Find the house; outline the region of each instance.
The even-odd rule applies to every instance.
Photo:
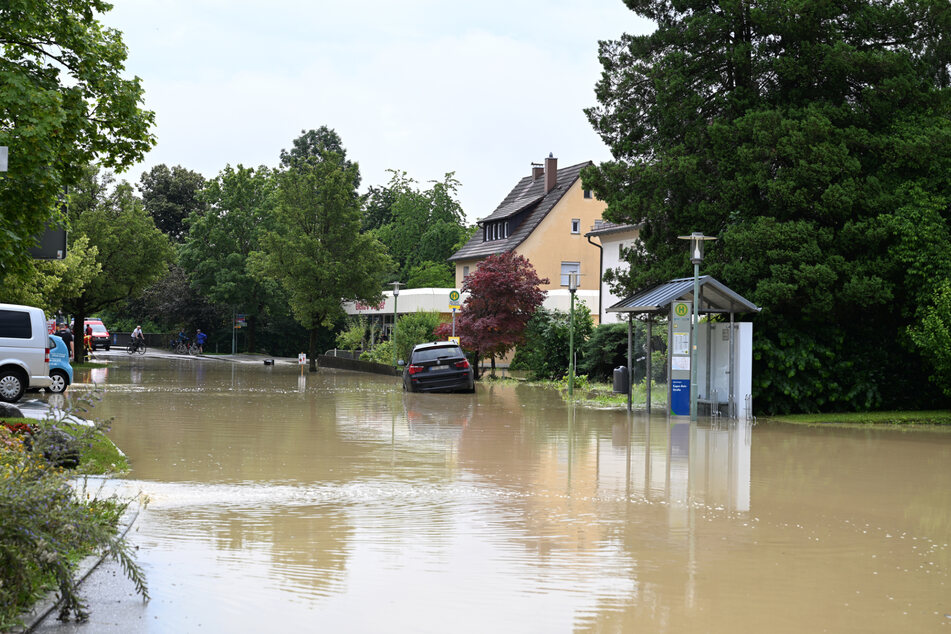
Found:
[[[600,312],[600,318],[599,323],[609,323],[622,319],[622,315],[618,313],[609,313],[605,310],[624,298],[611,292],[610,284],[604,282],[603,277],[605,272],[610,269],[619,270],[623,273],[630,268],[623,256],[623,252],[639,245],[639,234],[641,225],[620,225],[606,220],[598,219],[585,235],[589,241],[593,238],[597,239],[601,247],[601,263],[599,268],[601,281],[597,311],[592,306],[592,313]]]
[[[541,286],[551,299],[565,299],[555,303],[567,306],[569,273],[581,273],[576,299],[583,299],[595,316],[597,312],[597,297],[600,285],[600,258],[599,247],[585,238],[581,228],[593,226],[607,206],[582,187],[580,172],[590,161],[559,169],[556,158],[550,155],[542,164],[532,164],[531,174],[521,179],[490,215],[478,221],[478,231],[465,245],[448,259],[455,264],[455,288],[461,288],[465,277],[476,268],[481,260],[491,255],[513,251],[529,260],[540,277],[549,279],[551,283]]]

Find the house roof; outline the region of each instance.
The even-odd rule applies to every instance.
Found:
[[[657,314],[666,312],[672,302],[679,300],[693,300],[693,277],[676,279],[655,286],[635,294],[618,302],[605,310],[609,312],[636,313],[652,313]],[[734,313],[759,312],[761,309],[711,276],[699,276],[701,302],[697,312],[708,313],[732,312]]]
[[[524,211],[528,212],[525,220],[518,225],[507,238],[488,241],[483,241],[481,231],[477,231],[465,245],[450,257],[449,261],[469,259],[480,259],[491,255],[512,251],[526,239],[544,219],[580,176],[581,169],[593,163],[590,161],[557,170],[557,184],[549,193],[544,193],[544,176],[534,179],[530,175],[522,178],[495,210],[492,214],[478,221],[478,225],[508,218]]]
[[[602,219],[597,219],[590,231],[585,234],[587,236],[598,236],[631,231],[639,229],[642,225],[640,224],[618,224]]]

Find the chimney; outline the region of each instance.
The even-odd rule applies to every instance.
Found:
[[[533,182],[534,181],[541,177],[544,173],[544,169],[542,163],[531,163],[532,170],[531,174]]]
[[[547,194],[557,185],[557,160],[550,152],[549,157],[545,158],[544,169],[544,176],[545,180],[544,185],[544,193]]]

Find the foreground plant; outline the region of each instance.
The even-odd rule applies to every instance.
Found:
[[[114,495],[102,498],[71,485],[68,471],[58,464],[71,461],[73,450],[82,452],[95,432],[103,430],[105,423],[96,423],[88,427],[69,424],[65,413],[58,418],[39,422],[31,427],[31,433],[19,428],[15,431],[0,425],[0,630],[4,631],[18,624],[18,615],[51,589],[56,589],[60,600],[59,619],[83,621],[89,616],[74,579],[75,568],[83,556],[95,553],[107,554],[119,563],[144,599],[148,599],[147,585],[141,569],[133,558],[131,545],[117,531],[119,519],[130,503]],[[88,401],[76,409],[84,409]]]

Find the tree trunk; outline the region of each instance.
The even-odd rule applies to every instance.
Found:
[[[317,328],[313,328],[310,330],[309,345],[309,351],[308,355],[309,359],[309,372],[317,372],[316,357],[317,333]]]
[[[490,355],[491,372],[491,376],[492,378],[496,378],[496,365],[495,354]]]
[[[85,343],[85,323],[85,310],[83,309],[73,315],[73,331],[75,359],[75,364],[81,364],[86,360]]]

